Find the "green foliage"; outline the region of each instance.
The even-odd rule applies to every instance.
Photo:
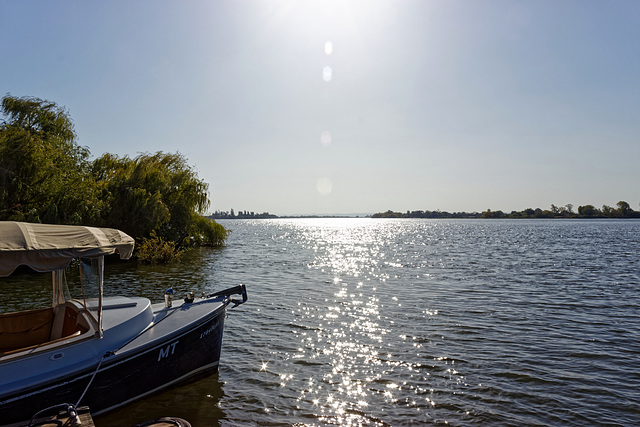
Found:
[[[2,99],[2,111],[6,119],[0,127],[0,219],[37,222],[79,224],[94,221],[102,204],[97,198],[95,185],[85,174],[89,153],[88,149],[77,144],[73,125],[65,110],[48,101],[30,97],[18,98],[7,95]]]
[[[223,245],[228,235],[228,231],[220,224],[213,220],[203,216],[196,216],[193,220],[193,225],[192,240],[194,244],[202,246],[213,246],[215,247]]]
[[[190,234],[194,219],[201,215],[209,204],[207,195],[208,185],[197,178],[196,174],[187,164],[186,159],[181,155],[158,152],[154,154],[142,154],[133,159],[126,157],[120,158],[111,154],[105,154],[93,162],[91,170],[94,178],[102,190],[103,199],[108,201],[109,208],[104,211],[104,221],[114,227],[122,230],[135,237],[147,237],[154,230],[165,240],[178,241]]]
[[[140,239],[136,249],[136,256],[138,260],[143,263],[153,264],[174,262],[178,260],[182,253],[176,246],[174,242],[169,242],[156,235],[155,231],[152,231],[150,237]]]
[[[373,214],[371,218],[428,218],[432,219],[443,218],[479,218],[481,214],[474,212],[475,213],[457,212],[451,213],[444,211],[437,210],[435,211],[424,211],[420,210],[414,211],[407,211],[406,213],[396,212],[389,210],[385,212]]]
[[[614,217],[615,210],[611,207],[607,205],[603,205],[601,211],[601,216],[608,217]]]
[[[402,218],[403,214],[399,212],[395,212],[391,210],[381,213],[377,213],[371,216],[374,218]]]
[[[47,137],[44,139],[54,138],[58,138],[68,145],[70,154],[77,151],[72,143],[76,137],[73,125],[65,110],[52,102],[33,97],[24,97],[20,98],[7,95],[2,100],[2,111],[8,117],[10,126],[21,129],[32,134],[39,134]]]
[[[504,218],[505,216],[505,214],[501,211],[500,210],[496,211],[491,211],[489,208],[487,211],[483,212],[481,218]]]
[[[578,209],[578,214],[584,217],[591,217],[598,216],[601,212],[598,210],[592,205],[587,205],[583,206],[579,206]]]
[[[621,217],[630,217],[634,211],[631,209],[629,204],[625,201],[619,201],[617,204],[618,208],[615,212]]]
[[[6,119],[0,126],[0,220],[90,225],[118,228],[128,233],[140,242],[138,258],[152,262],[175,259],[178,255],[175,248],[182,242],[216,246],[224,244],[227,232],[222,226],[202,216],[209,205],[207,184],[199,178],[182,155],[165,153],[141,154],[133,159],[107,153],[90,162],[88,149],[78,145],[73,124],[66,110],[49,101],[29,97],[19,98],[6,95],[2,100],[1,110]]]
[[[408,211],[404,214],[389,210],[383,213],[375,213],[371,218],[484,218],[488,219],[503,218],[586,218],[640,218],[640,212],[633,210],[627,202],[623,201],[619,201],[616,205],[617,209],[606,205],[602,205],[602,209],[598,209],[591,205],[579,206],[577,214],[573,211],[573,204],[567,204],[561,207],[552,204],[549,210],[528,208],[521,211],[513,211],[507,214],[499,210],[495,211],[488,209],[481,214],[475,212],[471,213],[459,212],[453,214],[441,211]]]

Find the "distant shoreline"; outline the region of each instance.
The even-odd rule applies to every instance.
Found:
[[[280,216],[272,214],[269,214],[269,216],[258,215],[254,216],[221,216],[211,215],[207,217],[215,220],[238,219],[339,219],[343,218],[344,219],[351,218],[356,219],[371,218],[371,214],[353,215],[341,215],[337,214],[333,215],[284,215]]]
[[[549,209],[532,208],[506,213],[500,210],[494,211],[490,209],[483,212],[456,212],[419,210],[415,211],[397,212],[390,210],[372,214],[343,214],[285,215],[279,216],[268,212],[258,213],[246,211],[240,211],[236,214],[233,209],[229,212],[223,211],[217,211],[207,217],[215,220],[226,219],[294,219],[335,218],[415,218],[438,219],[617,219],[627,219],[640,218],[640,211],[634,211],[626,201],[619,201],[616,208],[605,205],[600,208],[596,208],[592,205],[579,206],[577,212],[574,212],[572,203],[562,206],[551,205]]]
[[[568,204],[560,207],[552,204],[550,209],[545,210],[538,208],[528,208],[521,211],[513,211],[509,214],[502,211],[493,211],[489,209],[481,213],[475,212],[471,213],[463,212],[450,213],[445,211],[408,211],[404,213],[389,211],[373,214],[371,218],[466,218],[497,219],[554,219],[569,218],[592,219],[603,218],[601,219],[622,218],[630,219],[633,218],[640,218],[640,212],[633,210],[627,202],[623,201],[619,201],[614,208],[610,206],[604,205],[600,209],[590,205],[579,206],[577,212],[573,212],[573,204]]]
[[[370,218],[371,214],[367,213],[351,214],[322,214],[300,215],[277,215],[266,212],[259,213],[247,211],[239,211],[236,213],[233,209],[230,211],[217,211],[207,217],[215,220],[224,219],[289,219],[306,218],[310,219],[315,218]]]

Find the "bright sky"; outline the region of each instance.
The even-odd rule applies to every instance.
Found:
[[[570,204],[612,205],[623,199],[637,210],[640,193],[640,0],[605,0],[397,0],[327,1],[297,0],[83,1],[5,0],[0,3],[0,95],[35,96],[66,106],[75,124],[80,144],[89,148],[94,158],[106,152],[133,157],[142,152],[181,152],[210,187],[211,210],[245,210],[286,214],[373,213],[387,210],[506,211]]]

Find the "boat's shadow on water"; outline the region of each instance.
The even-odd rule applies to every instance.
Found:
[[[217,373],[206,376],[201,376],[177,386],[161,392],[156,393],[112,412],[94,418],[97,427],[130,427],[147,420],[170,416],[178,417],[190,422],[194,426],[218,426],[226,416],[220,406],[220,402],[224,396],[224,384]]]

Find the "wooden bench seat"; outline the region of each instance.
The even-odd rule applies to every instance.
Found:
[[[77,306],[70,302],[55,307],[4,314],[0,314],[0,354],[12,352],[79,335],[90,330],[87,324],[81,324]]]
[[[6,352],[25,347],[42,344],[50,340],[54,316],[54,308],[46,308],[3,314],[0,315],[0,352]]]

